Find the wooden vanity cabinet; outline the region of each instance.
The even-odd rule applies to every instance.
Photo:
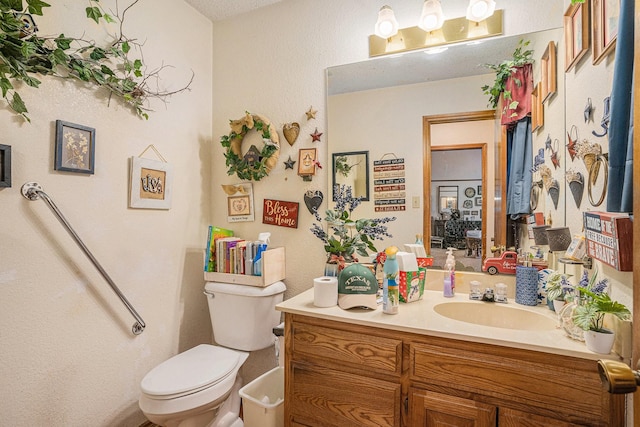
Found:
[[[605,393],[600,383],[596,361],[513,348],[409,333],[285,313],[285,425],[319,427],[384,426],[412,427],[416,426],[531,427],[608,426],[615,427],[624,426],[624,396]]]

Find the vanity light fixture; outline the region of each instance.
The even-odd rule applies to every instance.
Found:
[[[440,0],[426,0],[423,5],[421,16],[418,25],[420,28],[427,32],[433,31],[439,29],[443,26],[445,19],[442,9],[442,6]]]
[[[398,33],[398,23],[396,19],[393,11],[390,6],[386,5],[380,9],[378,15],[378,19],[375,25],[375,29],[374,33],[379,37],[385,39],[390,38],[394,36]]]
[[[425,0],[423,8],[428,19],[421,19],[419,26],[398,29],[393,12],[389,6],[383,6],[380,10],[378,21],[375,27],[375,34],[369,36],[369,56],[373,57],[417,50],[423,50],[439,46],[450,45],[496,36],[503,34],[503,10],[496,10],[487,18],[479,22],[471,21],[464,17],[449,19],[444,19],[439,0]],[[437,21],[440,26],[436,29],[425,30],[424,25]],[[435,6],[439,11],[437,17],[428,17]],[[474,2],[482,2],[485,0],[470,0]],[[493,0],[487,0],[493,4]],[[380,32],[386,29],[385,33]]]
[[[470,21],[479,22],[484,20],[493,15],[495,10],[496,4],[494,0],[470,0],[469,5],[467,9],[467,13],[466,18]]]

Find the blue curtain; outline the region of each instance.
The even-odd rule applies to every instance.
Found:
[[[621,0],[619,22],[615,56],[611,103],[610,121],[608,134],[609,142],[609,178],[607,192],[607,210],[611,212],[633,212],[633,95],[634,25],[634,0]]]
[[[532,174],[531,169],[533,161],[532,136],[530,118],[527,117],[517,122],[515,126],[510,132],[513,132],[508,160],[507,197],[507,214],[515,218],[521,215],[526,215],[530,213],[530,195],[532,183]]]

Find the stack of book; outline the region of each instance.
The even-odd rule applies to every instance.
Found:
[[[207,241],[207,248],[206,252],[208,256],[204,271],[211,272],[250,275],[255,275],[253,263],[260,242],[247,241],[239,237],[235,236],[232,230],[210,226]]]

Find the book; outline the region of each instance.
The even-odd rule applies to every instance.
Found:
[[[216,240],[220,238],[229,237],[234,235],[234,232],[231,230],[214,226],[209,226],[206,250],[207,258],[205,265],[205,271],[209,272],[213,272],[217,271],[216,266]]]
[[[216,251],[215,255],[216,263],[216,267],[215,271],[222,273],[230,273],[230,254],[229,249],[233,246],[235,246],[236,242],[243,239],[236,237],[230,236],[228,237],[221,237],[215,240]]]

